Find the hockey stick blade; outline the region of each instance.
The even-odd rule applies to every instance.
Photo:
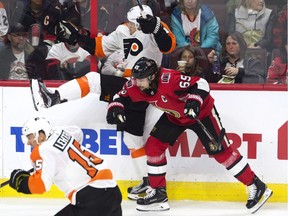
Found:
[[[146,14],[144,10],[141,2],[140,1],[142,0],[137,0],[137,3],[139,7],[141,12],[140,12],[142,17],[145,19],[147,18]]]
[[[216,141],[216,140],[213,136],[209,131],[199,119],[196,115],[192,109],[189,110],[189,115],[192,115],[193,117],[202,129],[204,132],[208,137],[209,138],[216,149],[217,150],[221,150],[221,143]]]
[[[0,184],[0,188],[1,188],[9,184],[10,180],[10,179]],[[32,168],[26,172],[31,173],[34,171],[34,168]]]

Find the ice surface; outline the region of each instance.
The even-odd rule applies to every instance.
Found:
[[[122,202],[123,216],[194,216],[247,216],[252,215],[245,207],[245,203],[241,202],[214,202],[184,201],[169,201],[170,207],[170,211],[154,212],[140,212],[135,209],[136,205],[135,201],[125,200]],[[0,198],[0,216],[52,216],[64,207],[69,201],[65,199],[39,198]],[[288,216],[288,203],[272,203],[268,202],[256,213],[253,215],[258,216]]]

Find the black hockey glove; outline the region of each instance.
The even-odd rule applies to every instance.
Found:
[[[74,25],[69,22],[63,21],[60,21],[56,27],[56,31],[57,39],[58,40],[62,42],[65,42],[71,45],[75,45],[78,41],[79,34],[78,30]]]
[[[148,34],[152,34],[150,33],[157,34],[160,28],[163,28],[161,22],[160,23],[160,18],[155,16],[152,16],[148,14],[147,17],[148,18],[143,18],[142,16],[136,19],[139,24],[143,33]]]
[[[28,184],[28,179],[30,175],[29,172],[26,171],[21,169],[17,169],[13,170],[10,176],[9,186],[16,190],[18,192],[26,193],[27,194],[32,193],[29,191]],[[24,185],[25,183],[23,182],[26,182],[26,185]]]
[[[71,45],[75,45],[77,43],[84,49],[90,53],[92,55],[96,54],[95,53],[95,49],[96,45],[95,38],[91,38],[90,36],[90,32],[86,29],[82,28],[78,29],[73,25],[70,23],[65,21],[61,21],[57,26],[56,30],[57,36],[57,40],[62,41],[60,42],[65,42]]]
[[[184,113],[188,118],[193,119],[196,117],[198,117],[200,112],[200,106],[201,106],[203,102],[202,98],[198,95],[190,94],[188,94],[186,98],[186,103],[184,109]]]
[[[126,119],[124,108],[124,105],[122,103],[118,102],[113,102],[109,104],[106,119],[108,124],[121,124],[125,123]]]

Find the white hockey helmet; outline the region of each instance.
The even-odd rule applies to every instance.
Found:
[[[137,25],[138,25],[138,23],[136,19],[140,17],[141,15],[141,11],[139,6],[138,5],[133,7],[128,11],[127,15],[127,19],[131,22],[132,22]],[[153,13],[150,7],[146,5],[142,5],[143,7],[143,9],[146,15],[148,15],[148,14],[152,16],[153,16]]]
[[[52,126],[48,120],[43,117],[35,117],[27,121],[24,125],[22,129],[22,134],[26,136],[30,134],[34,134],[36,142],[38,143],[38,140],[39,132],[42,131],[44,132],[47,138],[51,135],[52,130]]]

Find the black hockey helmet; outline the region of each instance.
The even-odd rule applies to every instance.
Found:
[[[132,69],[132,75],[134,78],[141,79],[148,77],[151,75],[156,73],[158,69],[156,62],[154,60],[146,58],[147,57],[142,57],[138,60],[137,60]]]

